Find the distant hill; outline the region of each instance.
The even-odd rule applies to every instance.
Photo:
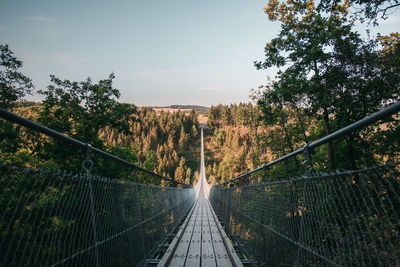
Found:
[[[206,112],[209,110],[209,107],[202,106],[196,105],[171,105],[167,106],[151,106],[149,107],[155,109],[172,110],[179,110],[179,109],[183,111],[185,110],[189,110],[193,109],[197,112],[201,113]]]

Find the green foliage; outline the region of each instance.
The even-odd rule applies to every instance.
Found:
[[[22,61],[18,60],[13,54],[14,54],[9,48],[7,44],[0,44],[0,107],[8,109],[16,105],[16,101],[20,100],[27,94],[31,93],[34,87],[31,79],[24,75],[18,71],[22,66]]]
[[[259,116],[259,109],[253,107],[252,103],[238,103],[240,104],[223,105],[211,106],[208,112],[208,126],[214,128],[219,128],[224,127],[229,125],[238,126],[248,126],[252,128],[257,128],[259,125],[258,114]]]
[[[39,93],[45,96],[43,103],[43,109],[39,117],[39,121],[53,129],[72,135],[79,137],[84,141],[92,143],[97,143],[97,136],[100,129],[108,126],[120,132],[130,134],[129,127],[135,121],[133,116],[136,112],[136,107],[132,105],[122,104],[116,101],[120,95],[119,91],[112,87],[112,82],[115,77],[112,73],[107,79],[101,80],[95,85],[90,78],[82,82],[71,82],[67,80],[62,80],[51,75],[51,82],[54,84],[49,86],[46,90],[39,90]]]
[[[315,7],[314,1],[299,1],[281,2],[277,0],[270,0],[265,10],[270,20],[281,22],[281,33],[265,46],[266,60],[254,63],[258,69],[266,69],[277,66],[280,70],[275,80],[266,85],[256,99],[261,108],[263,121],[267,125],[277,125],[276,134],[281,136],[280,142],[282,155],[294,150],[300,138],[305,143],[314,138],[307,138],[307,117],[313,120],[322,122],[323,135],[327,135],[368,115],[381,109],[389,104],[400,100],[399,38],[398,34],[378,38],[382,45],[378,46],[378,40],[363,41],[359,34],[353,31],[353,21],[349,17],[346,3],[342,5],[338,2],[330,9],[322,12]],[[328,165],[331,170],[344,167],[356,168],[361,158],[374,159],[372,150],[366,147],[365,137],[368,133],[349,135],[343,144],[328,143],[327,153]],[[342,165],[341,155],[346,155],[349,165]],[[291,129],[290,120],[295,121],[299,129]],[[288,114],[289,111],[295,111],[298,115]]]
[[[93,83],[90,78],[82,82],[73,82],[61,79],[51,76],[52,85],[38,92],[46,97],[37,111],[36,120],[40,123],[50,128],[101,149],[106,149],[104,142],[98,137],[99,131],[106,127],[112,127],[118,132],[128,133],[130,125],[135,121],[134,116],[136,112],[136,106],[118,103],[116,99],[120,96],[119,91],[112,87],[113,74],[111,74],[108,79],[102,80],[97,83]],[[33,131],[27,131],[26,142],[32,143],[32,154],[41,159],[42,163],[58,168],[77,171],[81,169],[81,165],[84,157],[84,152],[61,141],[52,139],[39,134]],[[103,159],[99,158],[95,164],[97,171],[105,173],[112,173],[113,166],[109,170],[107,162]],[[116,168],[115,175],[127,173],[127,170]],[[118,147],[114,147],[115,152],[123,152]]]
[[[278,1],[270,0],[266,12],[271,20],[278,20],[283,24],[280,34],[265,46],[266,59],[262,62],[256,62],[256,67],[266,69],[273,66],[286,68],[279,72],[277,80],[272,83],[269,89],[274,91],[276,97],[285,104],[289,103],[297,106],[302,105],[310,108],[313,113],[336,114],[350,119],[346,122],[356,120],[380,108],[382,102],[398,97],[398,81],[387,80],[397,71],[390,73],[384,70],[389,67],[389,62],[383,63],[381,53],[376,41],[364,42],[356,32],[352,31],[353,23],[348,19],[346,10],[338,9],[324,15],[316,11],[313,1],[301,4],[296,1],[278,5]]]
[[[107,151],[112,154],[136,164],[151,171],[173,178],[182,158],[185,158],[183,177],[179,177],[179,181],[193,180],[193,170],[198,168],[199,146],[199,134],[192,134],[197,132],[197,116],[186,116],[183,112],[167,113],[163,112],[159,115],[152,109],[142,108],[130,114],[129,120],[123,121],[128,124],[121,128],[115,127],[115,123],[106,124],[106,120],[102,122],[102,128],[95,129],[96,125],[85,119],[95,116],[83,107],[75,107],[76,113],[72,111],[67,103],[52,106],[46,102],[46,107],[42,105],[31,105],[18,107],[16,112],[36,120],[40,119],[45,125],[55,128],[62,132],[79,140],[85,140],[97,147]],[[2,133],[4,142],[2,158],[9,163],[11,159],[15,164],[25,165],[29,162],[34,166],[48,165],[57,168],[64,168],[74,170],[80,170],[81,163],[84,159],[85,152],[62,142],[41,135],[29,130],[22,135],[12,134],[17,130],[10,124],[9,131]],[[94,162],[93,171],[100,174],[121,179],[131,179],[131,170],[117,163],[92,154]],[[82,124],[87,129],[91,123],[93,132],[91,136],[81,128]],[[141,182],[145,183],[156,182],[143,177]],[[61,117],[54,116],[54,112],[63,113]],[[77,123],[74,116],[81,111],[82,115],[77,117]],[[136,110],[134,105],[127,110]],[[17,143],[16,138],[21,138]],[[65,95],[62,99],[68,99]],[[26,156],[30,156],[29,161]]]
[[[0,108],[10,109],[15,108],[25,95],[31,93],[34,87],[31,80],[26,76],[19,72],[19,70],[22,66],[22,62],[15,57],[14,54],[7,45],[0,44]],[[16,127],[10,122],[0,119],[0,159],[4,162],[13,162],[18,166],[22,165],[24,161],[30,162],[31,160],[22,141],[22,127]]]
[[[185,176],[187,169],[193,160],[197,163],[198,159],[199,135],[193,136],[193,128],[197,130],[197,117],[196,113],[192,113],[187,117],[184,112],[179,111],[174,113],[162,112],[158,115],[155,111],[149,108],[142,108],[137,111],[135,122],[129,127],[130,134],[128,135],[122,132],[118,133],[112,127],[106,127],[99,131],[99,137],[108,144],[113,145],[119,144],[128,147],[136,146],[138,158],[137,162],[140,166],[153,171],[159,174],[173,178],[183,156],[185,159],[184,170]],[[192,181],[192,177],[179,178],[182,182],[187,178]]]
[[[230,124],[224,124],[209,119],[209,125],[216,125],[209,130],[205,130],[206,171],[209,182],[215,184],[222,182],[254,169],[303,147],[306,143],[310,143],[326,136],[325,123],[319,116],[314,114],[308,109],[288,104],[281,106],[279,101],[268,106],[265,98],[260,98],[257,105],[240,106],[236,105],[211,107],[212,112],[219,113],[221,108],[230,110],[233,115]],[[394,162],[398,161],[400,148],[398,139],[399,133],[399,116],[388,117],[381,125],[368,127],[358,132],[333,142],[334,153],[333,155],[336,160],[338,169],[355,169],[361,166],[372,166],[389,160]],[[267,181],[285,179],[304,174],[302,164],[304,157],[300,156],[283,162],[269,169]],[[312,155],[315,171],[329,171],[330,167],[328,157],[328,146],[324,145],[315,150]],[[328,121],[334,131],[347,125],[343,121],[331,116]],[[245,123],[253,119],[254,114],[259,114],[257,124]],[[264,91],[264,96],[273,97],[274,91]],[[237,124],[237,116],[241,116],[242,124]],[[224,128],[218,128],[219,123]]]
[[[174,179],[179,182],[184,182],[186,178],[187,171],[185,158],[183,157],[181,157],[179,164],[175,171]],[[190,177],[191,176],[187,177],[190,178]]]
[[[207,164],[206,172],[210,183],[218,183],[229,179],[242,173],[257,167],[263,162],[267,160],[268,153],[267,152],[266,133],[263,131],[257,116],[260,112],[259,106],[256,106],[250,103],[246,104],[241,103],[237,105],[235,104],[228,106],[220,105],[211,107],[209,111],[208,123],[211,128],[209,131],[205,131],[206,154]],[[227,120],[221,120],[221,118],[213,117],[213,114],[223,114],[221,113],[230,114]]]
[[[191,129],[191,130],[190,134],[193,139],[197,138],[198,136],[198,131],[196,125],[193,125]]]

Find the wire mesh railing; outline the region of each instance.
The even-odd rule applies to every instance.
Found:
[[[154,173],[99,149],[50,129],[0,108],[0,117],[54,138],[76,149],[77,156],[69,167],[68,171],[60,168],[52,168],[46,164],[39,167],[22,167],[30,164],[12,164],[0,161],[0,266],[146,266],[149,262],[162,256],[163,244],[178,227],[179,223],[184,219],[195,201],[195,193],[193,187]],[[116,176],[121,179],[112,179],[105,175],[101,175],[101,171],[108,165],[117,168],[118,163],[125,172],[117,172]],[[100,157],[107,160],[99,169],[97,165]],[[142,180],[148,183],[160,184],[165,186],[143,184]],[[119,177],[117,173],[123,173],[124,177]],[[86,151],[86,157],[81,154]]]
[[[195,196],[193,187],[181,189],[148,185],[109,179],[84,172],[76,174],[64,172],[59,170],[19,168],[0,164],[0,205],[2,212],[0,216],[0,266],[135,266],[151,255],[167,234],[172,232],[192,206]]]
[[[400,262],[400,240],[399,236],[400,224],[400,175],[399,162],[371,168],[349,171],[299,177],[295,179],[249,185],[233,188],[222,188],[212,187],[210,200],[215,210],[225,225],[227,230],[244,249],[245,257],[256,260],[258,266],[398,266]],[[263,175],[255,172],[254,176]]]

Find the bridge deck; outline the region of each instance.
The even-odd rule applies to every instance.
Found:
[[[180,229],[168,248],[165,254],[157,266],[209,266],[221,266],[225,267],[232,266],[243,266],[226,234],[216,216],[208,198],[210,187],[206,180],[204,169],[204,154],[203,129],[201,129],[201,152],[200,179],[198,183],[195,187],[198,196],[197,200]]]
[[[200,196],[187,217],[185,222],[181,227],[178,233],[173,240],[164,256],[161,260],[158,266],[235,266],[242,266],[240,261],[230,241],[218,220],[209,202],[202,193]]]

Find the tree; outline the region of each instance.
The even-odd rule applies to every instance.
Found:
[[[68,80],[62,80],[52,75],[50,76],[52,84],[45,89],[38,92],[46,97],[42,103],[43,107],[39,115],[38,122],[48,127],[73,137],[81,141],[89,143],[98,148],[104,148],[104,142],[99,136],[100,130],[109,127],[118,133],[131,134],[130,128],[135,120],[136,107],[132,105],[119,103],[116,99],[120,96],[118,89],[113,88],[112,82],[115,77],[113,73],[107,79],[101,80],[97,83],[93,83],[89,77],[86,81],[78,82],[72,82]],[[75,151],[61,142],[55,140],[51,143],[44,142],[41,152],[44,156],[50,158],[63,165],[67,163],[69,168],[81,163],[72,164],[71,162],[75,161],[73,155],[77,155]]]
[[[292,117],[293,112],[290,112],[295,108],[289,103],[285,103],[283,97],[279,94],[278,90],[275,90],[267,85],[264,90],[262,96],[259,100],[258,103],[262,111],[261,118],[266,126],[274,126],[277,128],[268,132],[269,137],[271,140],[271,149],[275,144],[279,144],[279,156],[283,156],[287,154],[287,152],[293,152],[295,149],[292,130],[293,126],[302,121]],[[289,122],[294,121],[294,124]],[[287,147],[289,151],[286,150]]]
[[[52,128],[71,135],[75,135],[83,138],[83,141],[97,141],[98,131],[107,126],[111,126],[114,130],[128,134],[131,134],[130,127],[135,119],[133,115],[137,113],[135,105],[123,104],[116,101],[120,96],[120,92],[116,89],[112,87],[112,82],[115,77],[114,74],[110,74],[108,79],[101,80],[95,85],[90,78],[82,82],[73,82],[66,80],[62,80],[52,75],[50,76],[52,84],[45,90],[41,90],[38,92],[46,97],[43,103],[43,110],[40,114],[39,121]]]
[[[270,0],[265,10],[270,20],[274,21],[279,20],[282,24],[282,29],[278,36],[266,45],[265,49],[266,59],[262,62],[255,62],[257,69],[266,69],[273,66],[281,68],[276,79],[272,84],[271,89],[280,101],[295,107],[306,107],[315,116],[323,121],[326,135],[333,131],[332,118],[342,127],[382,107],[382,103],[393,98],[393,94],[398,90],[398,84],[390,81],[390,87],[387,81],[388,73],[384,73],[379,58],[379,52],[375,41],[364,42],[357,33],[352,31],[352,21],[348,19],[348,5],[338,3],[325,14],[318,12],[313,1],[293,1],[282,3],[276,0]],[[333,143],[328,143],[328,156],[330,168],[335,170],[334,151]],[[260,100],[260,104],[272,104],[265,94]]]
[[[191,129],[191,133],[190,131],[192,139],[196,139],[198,137],[198,133],[197,129],[195,125],[193,125]]]
[[[187,170],[185,158],[183,157],[181,157],[179,164],[175,171],[174,180],[180,182],[184,183],[186,179]]]
[[[186,177],[185,182],[186,184],[190,184],[191,182],[191,172],[192,174],[191,168],[187,168],[186,173]]]
[[[191,111],[188,117],[190,123],[194,124],[192,125],[195,126],[197,129],[198,124],[197,115],[195,111],[195,109],[191,109]],[[190,130],[190,127],[189,128]]]
[[[182,125],[180,135],[178,143],[179,150],[181,151],[185,151],[187,149],[187,145],[188,137],[184,130],[184,128]]]
[[[18,69],[22,67],[22,62],[12,55],[15,54],[9,49],[8,45],[0,44],[0,106],[7,109],[14,106],[15,102],[23,98],[26,94],[30,94],[33,90],[34,86],[31,79],[19,72]]]
[[[211,106],[208,112],[208,125],[211,127],[220,127],[221,125],[220,121],[221,115],[221,113],[220,106]]]
[[[157,161],[157,157],[156,153],[152,150],[150,150],[145,152],[145,160],[143,164],[142,163],[142,167],[148,170],[154,170],[157,166],[156,167]]]
[[[174,150],[176,145],[175,138],[175,130],[173,130],[169,132],[168,139],[167,144],[168,142],[168,146],[170,150]]]
[[[17,101],[22,99],[27,94],[31,93],[34,87],[31,79],[19,72],[18,69],[22,67],[22,62],[12,55],[14,54],[7,45],[0,44],[0,108],[11,109],[15,107]],[[21,151],[21,147],[28,147],[22,145],[22,139],[20,127],[16,127],[11,123],[4,120],[0,120],[0,148],[1,160],[11,162],[16,165],[23,164],[30,161],[31,159],[26,151]]]

